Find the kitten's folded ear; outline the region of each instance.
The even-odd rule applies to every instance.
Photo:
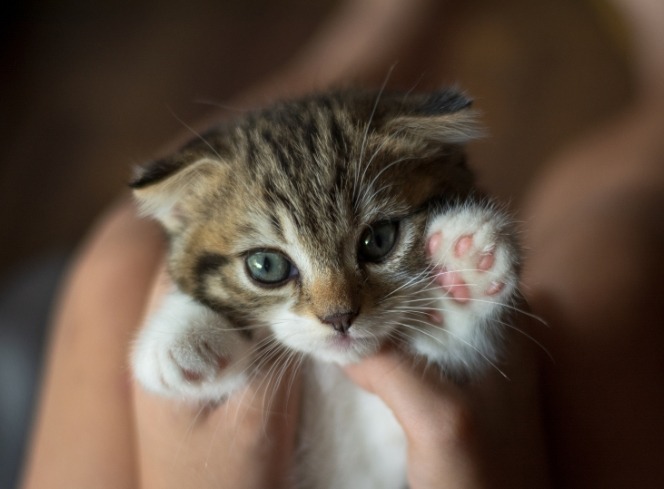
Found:
[[[384,129],[392,136],[404,142],[435,150],[446,144],[463,144],[474,139],[482,137],[484,133],[477,121],[477,113],[471,109],[472,101],[461,92],[451,89],[447,89],[427,94],[417,94],[409,95],[403,100],[403,104],[393,116],[385,120]]]
[[[153,162],[138,169],[135,176],[129,184],[134,190],[134,195],[138,202],[142,214],[159,220],[169,232],[173,233],[182,229],[186,224],[188,214],[192,206],[201,199],[211,186],[211,181],[222,177],[227,170],[226,165],[220,161],[205,157],[196,160],[191,164],[180,158],[173,157]]]

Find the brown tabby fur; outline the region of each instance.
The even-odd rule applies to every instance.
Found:
[[[292,299],[292,310],[303,316],[322,319],[339,312],[352,311],[362,314],[379,314],[380,301],[407,277],[426,269],[423,236],[430,210],[450,200],[463,200],[472,194],[472,176],[466,167],[460,143],[475,136],[468,100],[452,90],[423,95],[346,91],[313,96],[253,113],[230,125],[218,127],[185,146],[175,155],[144,168],[132,184],[141,203],[148,209],[166,208],[161,217],[170,236],[169,270],[172,277],[183,291],[224,315],[249,338],[257,317],[252,313]],[[247,287],[244,259],[249,250],[277,249],[288,239],[295,240],[308,264],[297,279],[277,287]],[[406,228],[411,229],[412,242],[399,248],[380,265],[359,263],[357,256],[358,240],[368,226],[385,219],[401,221],[400,239]],[[290,257],[295,264],[303,259]]]

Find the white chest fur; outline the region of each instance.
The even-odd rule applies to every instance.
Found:
[[[300,439],[300,460],[295,487],[300,488],[333,489],[363,488],[400,489],[406,486],[406,441],[402,430],[391,412],[379,398],[362,390],[349,381],[337,365],[312,361],[305,371],[305,391]]]

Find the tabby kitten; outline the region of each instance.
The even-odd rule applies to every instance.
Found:
[[[497,359],[500,318],[515,294],[518,256],[509,218],[476,191],[461,145],[477,135],[469,100],[453,89],[424,94],[341,91],[312,96],[247,115],[193,140],[172,156],[144,167],[132,184],[143,212],[161,221],[170,239],[168,265],[175,287],[138,336],[132,359],[135,376],[148,391],[191,401],[220,400],[245,384],[251,376],[266,375],[264,356],[274,357],[276,349],[301,355],[305,382],[299,470],[296,487],[333,488],[367,487],[398,488],[405,486],[405,441],[401,429],[385,406],[350,383],[336,365],[359,361],[390,340],[459,379],[475,376]]]

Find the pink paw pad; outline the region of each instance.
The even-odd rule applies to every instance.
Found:
[[[443,323],[443,317],[442,315],[439,311],[432,309],[426,311],[426,314],[430,322],[434,323],[435,324],[442,325]]]
[[[200,373],[185,369],[181,369],[182,375],[185,380],[189,382],[198,383],[202,381],[204,376]]]
[[[517,281],[515,266],[516,251],[510,241],[510,229],[506,217],[491,207],[465,205],[458,208],[451,208],[432,219],[428,226],[423,250],[430,267],[428,271],[430,280],[426,292],[432,301],[430,307],[437,306],[443,323],[451,322],[445,327],[464,328],[466,323],[471,324],[477,318],[490,317],[505,306],[506,298],[512,293]],[[431,324],[439,324],[440,320],[426,309]]]
[[[217,367],[221,370],[225,369],[230,363],[229,359],[222,356],[217,353],[211,348],[207,342],[202,342],[198,350],[202,357],[203,350],[206,354],[205,357],[212,359]]]
[[[478,269],[482,271],[487,271],[493,267],[495,261],[495,257],[493,251],[491,251],[481,254],[477,265]]]
[[[483,277],[485,272],[490,272],[496,264],[496,254],[495,245],[482,247],[476,241],[476,237],[473,233],[462,235],[455,240],[449,250],[444,249],[443,234],[440,230],[430,236],[426,243],[427,255],[439,263],[435,271],[435,281],[447,295],[457,302],[463,304],[473,300],[473,286],[468,281],[469,273],[473,278],[471,283],[483,289],[483,296],[493,296],[499,294],[505,287],[505,282],[494,280],[487,284],[485,279],[472,272],[480,272]],[[449,261],[443,257],[449,252]],[[454,268],[450,268],[453,262]]]
[[[458,302],[463,303],[468,302],[471,298],[470,290],[460,273],[455,271],[449,271],[443,268],[436,274],[436,282],[441,285],[441,286],[445,292]]]
[[[427,243],[427,251],[429,256],[433,256],[437,252],[440,247],[442,243],[442,234],[439,232],[435,232],[429,239]]]
[[[473,245],[473,240],[472,236],[467,235],[463,236],[457,240],[454,250],[457,258],[461,258],[466,255]]]
[[[505,282],[499,282],[495,281],[490,284],[488,288],[486,289],[485,294],[489,296],[497,295],[498,293],[502,291],[505,286]]]

